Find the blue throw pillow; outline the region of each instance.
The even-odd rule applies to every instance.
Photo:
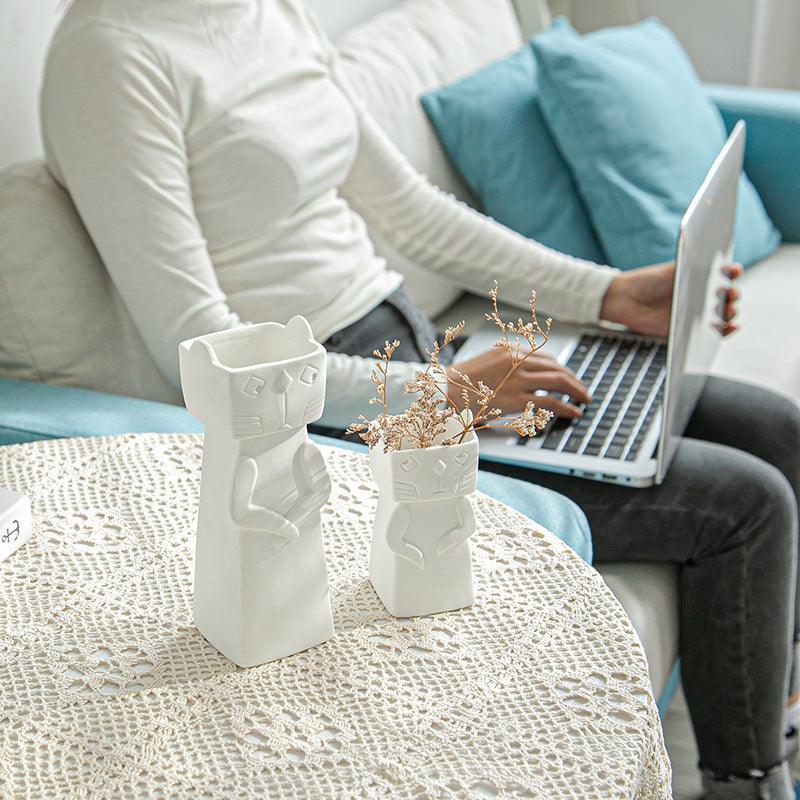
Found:
[[[604,259],[572,177],[547,128],[537,101],[538,90],[536,62],[530,47],[526,47],[457,82],[423,95],[421,102],[448,156],[488,215],[515,231],[565,253],[599,262]]]
[[[609,263],[622,269],[674,259],[679,221],[727,136],[721,115],[708,98],[686,54],[671,32],[655,18],[628,27],[611,28],[580,36],[563,20],[531,41],[539,69],[540,106],[556,142],[570,166]],[[768,217],[753,184],[743,175],[738,191],[734,258],[747,265],[768,255],[779,245],[780,235]]]

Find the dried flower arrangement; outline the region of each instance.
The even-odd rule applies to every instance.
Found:
[[[398,414],[389,414],[386,387],[389,364],[400,341],[385,342],[384,349],[372,352],[377,360],[372,375],[376,395],[370,399],[370,404],[381,406],[382,410],[372,421],[363,416],[348,428],[348,434],[356,434],[372,448],[382,444],[384,452],[402,450],[410,444],[418,448],[461,443],[469,432],[492,428],[510,429],[521,436],[532,437],[544,428],[553,416],[551,411],[536,407],[532,400],[519,415],[507,416],[493,402],[497,394],[517,369],[533,354],[549,341],[552,320],[548,318],[543,329],[540,325],[536,313],[536,293],[532,291],[529,303],[530,321],[505,322],[501,319],[498,308],[498,285],[496,280],[490,294],[493,312],[485,314],[485,318],[497,326],[502,336],[494,346],[509,353],[509,370],[495,387],[489,387],[482,381],[475,382],[467,375],[451,365],[449,374],[440,362],[441,349],[455,340],[463,331],[464,321],[446,329],[443,346],[434,341],[432,350],[428,351],[429,363],[424,371],[420,370],[404,387],[405,393],[418,395],[405,412]],[[452,421],[458,422],[459,431],[454,435],[442,438],[448,430],[452,430]],[[460,404],[454,400],[447,389],[460,389]]]

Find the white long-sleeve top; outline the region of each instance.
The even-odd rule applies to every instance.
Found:
[[[595,321],[614,271],[558,253],[506,229],[432,186],[396,149],[343,79],[333,48],[297,0],[75,0],[55,34],[46,64],[41,95],[41,118],[48,167],[69,192],[139,332],[162,372],[179,386],[177,347],[182,339],[251,322],[306,316],[320,341],[365,315],[401,284],[401,277],[374,253],[365,222],[413,260],[471,290],[485,294],[494,276],[502,283],[504,299],[524,305],[533,287],[550,314],[567,320]],[[328,358],[325,424],[344,425],[369,407],[371,361],[332,353]],[[415,365],[398,363],[390,371],[389,399],[398,411],[406,404],[401,389]]]

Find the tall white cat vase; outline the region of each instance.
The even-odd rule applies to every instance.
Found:
[[[239,666],[248,667],[285,657],[326,641],[334,632],[321,530],[320,509],[330,495],[331,483],[320,451],[308,438],[306,425],[320,418],[325,400],[325,350],[314,339],[308,321],[297,315],[286,324],[264,323],[206,335],[182,342],[179,349],[181,378],[186,407],[205,426],[194,589],[194,622],[208,641]]]
[[[475,490],[477,481],[478,447],[477,436],[471,431],[460,444],[384,452],[381,443],[370,449],[371,467],[379,492],[370,558],[370,579],[383,604],[392,615],[402,617],[422,615],[453,610],[471,605],[474,601],[470,547],[468,540],[475,528],[475,518],[468,494]]]

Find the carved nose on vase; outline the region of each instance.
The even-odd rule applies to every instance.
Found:
[[[303,418],[305,407],[302,403],[298,403],[297,398],[293,398],[291,403],[288,393],[282,397],[283,415],[283,423],[280,430],[288,430],[298,428],[304,424]]]
[[[281,370],[281,371],[276,378],[273,384],[273,391],[277,394],[282,395],[287,392],[293,381],[291,375],[285,370]]]
[[[437,483],[433,493],[440,493],[444,491],[442,484],[442,479],[447,469],[447,465],[440,458],[432,467],[433,472],[436,476]]]
[[[272,386],[272,390],[278,397],[279,408],[281,416],[281,423],[278,429],[281,431],[290,429],[292,426],[288,423],[287,402],[287,396],[288,390],[293,381],[291,375],[285,370],[281,370]]]

